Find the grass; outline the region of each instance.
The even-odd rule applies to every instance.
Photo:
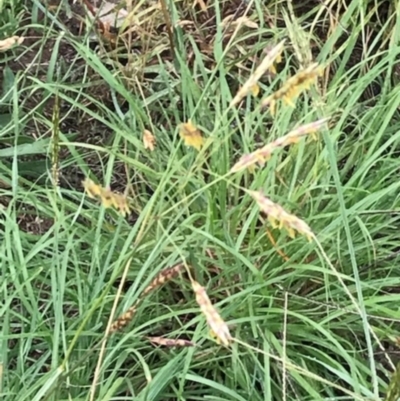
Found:
[[[327,8],[316,2],[292,3],[251,1],[240,12],[259,24],[259,29],[224,29],[220,22],[240,8],[225,2],[208,2],[208,15],[181,2],[167,2],[174,31],[174,57],[169,52],[169,38],[161,29],[164,20],[161,9],[143,17],[142,26],[127,42],[140,51],[132,57],[123,45],[113,54],[105,42],[93,42],[88,33],[72,36],[64,5],[48,10],[37,0],[30,4],[15,0],[0,3],[0,40],[14,35],[27,36],[24,43],[1,54],[0,147],[0,395],[6,401],[73,400],[360,400],[397,399],[398,386],[388,383],[398,360],[399,303],[399,194],[400,90],[396,83],[400,49],[400,7],[394,2],[336,1]],[[173,278],[141,299],[141,294],[165,268],[183,263],[206,292],[235,340],[225,348],[209,332],[186,272]],[[232,174],[228,172],[241,157],[283,136],[300,125],[327,117],[331,120],[314,141],[307,138],[274,152],[262,168]],[[325,67],[322,77],[291,106],[278,100],[274,115],[258,106],[301,68],[315,61]],[[294,238],[270,224],[247,191],[260,191],[309,225],[317,240],[309,242],[300,234]],[[240,86],[249,78],[263,52],[283,39],[287,40],[277,75],[263,75],[258,98],[248,96],[234,108],[229,105]],[[81,182],[86,178],[127,195],[132,215],[125,217],[85,195]],[[206,140],[200,151],[186,146],[179,134],[180,125],[191,120]],[[103,341],[110,323],[140,299],[129,326]],[[146,337],[193,340],[197,347],[156,347]],[[156,137],[155,151],[146,150],[141,135],[146,128]],[[54,185],[54,164],[59,175],[59,185]],[[193,21],[188,29],[176,22]]]

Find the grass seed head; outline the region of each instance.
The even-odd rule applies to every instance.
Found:
[[[304,136],[310,135],[315,139],[317,138],[315,134],[319,131],[319,129],[325,125],[325,123],[329,121],[329,118],[323,118],[318,120],[317,120],[307,124],[304,124],[300,126],[289,132],[286,136],[290,141],[290,138],[300,138]]]
[[[168,347],[192,347],[197,346],[193,342],[188,340],[182,339],[170,339],[163,337],[147,337],[148,340],[154,344],[155,344]]]
[[[91,179],[87,178],[82,182],[82,184],[86,192],[90,198],[95,198],[100,196],[102,192],[102,187],[94,183]]]
[[[249,78],[239,90],[231,102],[230,107],[234,106],[239,103],[242,99],[250,93],[254,94],[256,90],[258,95],[259,88],[257,83],[264,74],[269,70],[272,72],[276,72],[274,65],[275,62],[279,62],[281,59],[281,54],[283,50],[285,41],[281,41],[281,42],[270,50],[266,55],[260,64]],[[254,89],[258,87],[258,90]]]
[[[111,324],[110,333],[114,333],[121,330],[129,324],[132,320],[137,310],[138,301],[136,304],[128,309]]]
[[[112,199],[112,206],[119,211],[119,213],[123,216],[129,215],[131,213],[127,199],[124,195],[112,192],[111,201]]]
[[[212,304],[206,292],[205,288],[195,281],[192,281],[192,287],[194,291],[196,296],[196,300],[202,312],[205,316],[208,324],[214,334],[219,342],[228,347],[233,339],[231,335],[228,327],[217,311]]]
[[[261,102],[261,107],[270,107],[271,114],[274,114],[275,109],[275,105],[278,100],[283,100],[287,104],[294,107],[294,102],[301,92],[305,90],[308,90],[315,81],[316,78],[322,74],[322,69],[316,62],[305,69],[300,71],[292,77],[285,82],[280,89],[269,96]]]
[[[185,268],[184,264],[181,263],[174,266],[165,269],[159,272],[155,278],[152,281],[144,290],[141,296],[141,298],[142,298],[157,288],[163,285],[167,282],[171,280],[179,274]]]
[[[200,150],[204,143],[204,139],[199,129],[195,127],[191,121],[190,120],[186,123],[184,123],[180,125],[179,131],[180,135],[183,140],[185,144],[185,145],[193,147],[198,150]]]
[[[256,191],[248,191],[248,192],[256,202],[260,208],[268,217],[268,219],[274,228],[285,228],[288,233],[292,239],[295,235],[295,232],[305,235],[310,242],[315,238],[315,236],[310,227],[302,220],[296,216],[285,211],[280,205],[273,202],[268,198],[263,195],[262,192]]]
[[[109,189],[101,187],[100,185],[96,184],[90,179],[86,178],[82,183],[83,187],[90,198],[99,198],[102,204],[105,208],[109,208],[113,207],[118,210],[121,215],[125,216],[130,214],[130,210],[127,198],[123,195],[114,192]]]
[[[235,165],[231,168],[230,173],[233,173],[241,171],[247,168],[253,168],[255,164],[259,164],[262,167],[269,158],[269,154],[268,156],[265,151],[262,150],[265,148],[261,148],[249,154],[243,155]]]
[[[156,139],[152,133],[148,130],[145,129],[143,133],[143,141],[144,147],[145,149],[149,149],[150,151],[154,151],[155,147]]]
[[[252,167],[256,164],[263,166],[269,159],[274,151],[289,145],[295,144],[303,137],[309,134],[315,134],[324,124],[329,119],[321,119],[311,123],[303,125],[293,130],[286,135],[281,137],[249,154],[243,155],[235,165],[231,168],[230,172],[232,173],[240,171],[244,169]]]

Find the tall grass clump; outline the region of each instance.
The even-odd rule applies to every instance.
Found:
[[[0,135],[0,397],[8,401],[75,400],[334,400],[395,400],[397,396],[398,300],[399,186],[400,92],[395,80],[400,49],[397,42],[400,20],[395,3],[351,0],[331,4],[234,0],[121,4],[110,14],[124,22],[112,28],[98,5],[53,4],[14,2],[0,6],[0,40],[17,36],[24,39],[1,52]]]

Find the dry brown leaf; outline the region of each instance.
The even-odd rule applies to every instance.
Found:
[[[149,149],[150,151],[154,151],[156,140],[156,139],[150,131],[145,129],[143,133],[143,141],[145,149]]]
[[[5,51],[9,49],[15,45],[16,44],[20,45],[21,44],[23,43],[24,39],[24,37],[17,36],[13,36],[0,41],[0,51]]]
[[[198,150],[200,150],[204,143],[204,139],[201,134],[201,133],[193,124],[190,120],[186,123],[184,123],[180,125],[179,133],[182,138],[187,146],[191,146]]]

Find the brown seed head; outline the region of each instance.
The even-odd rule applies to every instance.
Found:
[[[163,285],[167,282],[171,280],[179,274],[185,267],[185,265],[181,263],[178,264],[167,268],[159,272],[155,278],[152,281],[144,290],[141,296],[141,298],[142,298],[152,291],[159,287]]]
[[[128,309],[112,323],[110,330],[110,334],[114,333],[121,330],[129,324],[132,320],[137,310],[138,301],[136,304]]]

